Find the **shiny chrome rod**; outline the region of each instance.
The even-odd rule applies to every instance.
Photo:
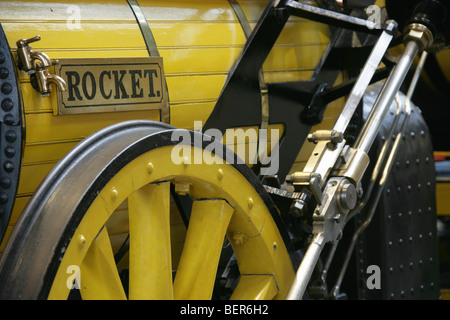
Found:
[[[384,85],[371,111],[355,144],[355,149],[360,149],[365,152],[368,153],[377,135],[386,114],[391,104],[410,68],[414,60],[420,49],[420,44],[416,41],[412,40],[407,43],[404,51],[397,64],[394,68],[391,74]]]

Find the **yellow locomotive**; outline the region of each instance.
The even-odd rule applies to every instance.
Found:
[[[217,299],[354,298],[435,298],[439,295],[432,139],[419,111],[399,89],[413,62],[420,71],[424,62],[414,58],[425,49],[439,50],[449,44],[447,22],[429,2],[447,11],[447,2],[419,1],[407,18],[399,14],[395,4],[370,1],[267,1],[259,0],[157,1],[131,0],[95,1],[1,1],[0,61],[1,121],[0,232],[1,237],[0,297],[4,299]],[[371,283],[369,269],[381,272],[382,283]],[[352,272],[347,272],[349,258],[357,256]],[[361,234],[369,222],[376,227]],[[385,53],[400,46],[400,54]],[[329,267],[333,260],[344,267]],[[374,116],[380,108],[381,120]]]

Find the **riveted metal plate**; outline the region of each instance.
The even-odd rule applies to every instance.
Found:
[[[58,64],[55,68],[55,73],[66,81],[68,88],[66,92],[57,91],[57,105],[54,109],[54,114],[70,114],[127,111],[158,109],[164,110],[168,108],[168,97],[164,79],[163,62],[161,57],[145,57],[143,58],[104,58],[82,59],[60,59]]]
[[[358,297],[365,299],[439,299],[439,279],[438,246],[436,225],[435,172],[432,147],[430,135],[419,108],[413,107],[411,117],[392,171],[372,222],[357,244],[356,251],[357,276],[359,283]],[[393,113],[397,105],[391,107],[391,114],[387,117],[376,143],[371,151],[377,155],[384,139],[389,139],[386,135],[393,120]],[[367,280],[370,275],[367,271],[370,265],[379,266],[381,274],[380,289],[371,288],[367,284]]]
[[[0,24],[0,242],[5,235],[11,215],[18,186],[22,155],[22,146],[23,142],[22,137],[22,108],[15,65],[13,57],[10,52],[10,48],[2,27]]]

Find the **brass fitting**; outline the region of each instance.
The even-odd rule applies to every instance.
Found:
[[[417,42],[420,48],[419,51],[425,50],[430,47],[433,42],[433,34],[431,30],[424,25],[419,23],[413,23],[406,26],[404,30],[404,42],[406,43],[413,40]]]

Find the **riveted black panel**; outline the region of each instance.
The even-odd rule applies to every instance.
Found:
[[[19,96],[17,77],[14,61],[2,27],[0,26],[0,242],[3,237],[10,218],[17,190],[22,150],[22,131],[21,102]]]
[[[428,129],[423,119],[419,108],[413,107],[411,117],[406,131],[402,138],[400,149],[371,224],[357,244],[356,251],[357,277],[359,281],[359,298],[368,299],[439,299],[439,266],[438,261],[436,219],[435,184],[435,170],[434,166],[431,139]],[[390,138],[386,136],[393,119],[395,103],[384,124],[373,150],[374,154],[378,154],[383,141]],[[371,274],[367,268],[372,265],[380,267],[381,285],[378,290],[367,285],[367,279]],[[358,220],[364,219],[364,214]]]

